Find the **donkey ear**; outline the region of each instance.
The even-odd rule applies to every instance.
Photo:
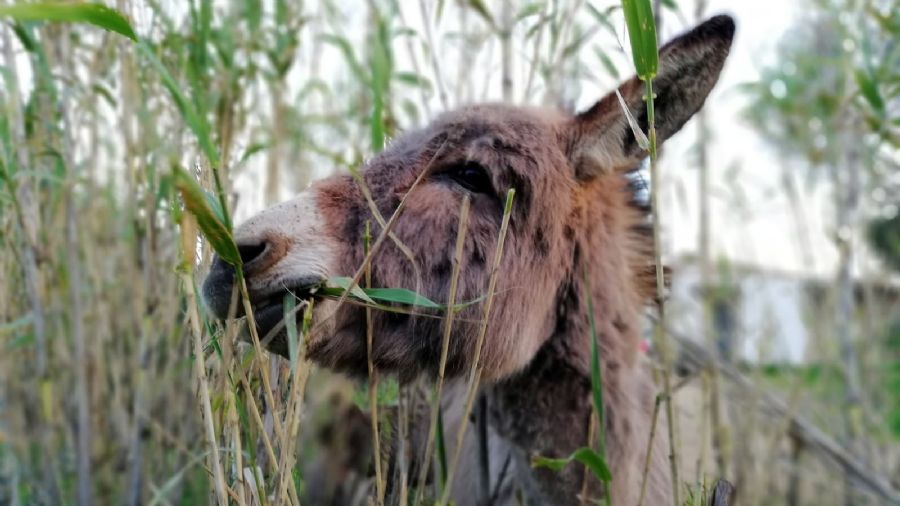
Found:
[[[658,74],[653,80],[655,117],[658,145],[677,132],[703,104],[707,96],[717,81],[730,48],[735,28],[733,19],[728,16],[716,16],[666,44],[660,51]],[[646,156],[646,152],[639,147],[617,96],[613,91],[589,109],[575,117],[569,129],[570,154],[578,179],[585,180],[616,169],[629,169]],[[634,77],[617,88],[642,131],[646,132],[648,124],[645,100],[645,83]]]

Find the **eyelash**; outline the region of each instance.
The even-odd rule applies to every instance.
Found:
[[[456,184],[473,193],[478,193],[489,194],[493,192],[493,188],[490,177],[487,171],[481,164],[474,162],[468,162],[448,171],[448,177],[453,180]]]

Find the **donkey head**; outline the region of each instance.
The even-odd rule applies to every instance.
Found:
[[[287,291],[300,294],[331,276],[353,276],[365,258],[364,230],[368,222],[375,238],[381,232],[374,208],[386,221],[404,200],[405,206],[371,264],[371,286],[409,288],[439,303],[448,300],[461,202],[466,195],[471,199],[456,301],[473,301],[486,294],[508,189],[516,192],[482,357],[485,377],[499,379],[525,367],[553,334],[559,318],[560,299],[573,277],[583,276],[585,254],[575,253],[600,241],[602,251],[591,252],[591,269],[611,271],[622,281],[606,289],[624,291],[622,298],[640,300],[639,285],[627,279],[639,276],[641,258],[631,233],[645,217],[632,205],[627,174],[646,154],[638,145],[616,95],[612,92],[577,117],[549,110],[501,105],[473,105],[444,114],[424,129],[405,133],[361,169],[359,180],[343,174],[317,182],[294,199],[261,212],[235,230],[261,337],[283,319],[282,298]],[[718,77],[730,47],[735,25],[729,17],[713,18],[661,48],[659,74],[654,78],[657,138],[660,143],[678,130],[701,106]],[[439,314],[415,315],[374,310],[373,315],[373,357],[376,367],[408,378],[438,367],[443,320]],[[363,375],[366,370],[366,314],[361,307],[324,300],[316,302],[309,355],[323,365]],[[456,316],[448,354],[447,375],[459,374],[471,364],[484,302],[470,305]],[[232,299],[234,272],[222,259],[216,259],[202,289],[208,305],[218,317],[226,317]],[[647,129],[644,83],[633,77],[618,89],[641,129]],[[270,342],[270,349],[283,354],[287,351],[283,331]]]

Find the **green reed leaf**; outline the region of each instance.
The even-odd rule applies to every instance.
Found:
[[[206,239],[223,260],[234,266],[242,265],[240,255],[230,230],[220,218],[222,211],[217,211],[210,205],[216,201],[204,191],[192,176],[182,169],[176,166],[173,170],[173,176],[174,184],[181,194],[183,200],[188,211],[196,217],[198,226]]]
[[[559,471],[572,462],[576,461],[586,465],[598,479],[604,482],[609,482],[612,478],[608,465],[603,457],[588,447],[583,447],[576,450],[570,455],[564,458],[549,458],[537,456],[532,459],[532,466],[547,468],[555,471]]]
[[[377,304],[374,300],[373,301],[359,285],[354,285],[351,290],[350,286],[352,279],[348,277],[333,277],[328,280],[327,284],[332,285],[344,291],[350,290],[351,295],[358,299],[371,304]],[[343,295],[343,292],[342,292],[337,295]],[[327,294],[329,292],[322,292]]]
[[[219,167],[219,155],[211,136],[209,125],[205,116],[199,113],[193,105],[182,92],[182,87],[174,78],[147,43],[142,40],[138,46],[146,59],[160,75],[162,83],[171,96],[184,121],[195,135],[201,149],[207,157],[212,167]]]
[[[440,309],[445,307],[434,302],[426,297],[411,290],[400,288],[370,288],[363,291],[372,299],[376,301],[422,307],[436,309]]]
[[[642,80],[652,79],[656,75],[658,68],[658,54],[655,23],[650,0],[622,0],[622,5],[632,50],[632,56],[637,74]]]
[[[93,3],[38,2],[36,3],[20,3],[12,5],[0,6],[0,17],[10,17],[17,21],[43,21],[87,23],[122,35],[137,42],[137,37],[132,27],[123,15],[117,11],[101,4]]]

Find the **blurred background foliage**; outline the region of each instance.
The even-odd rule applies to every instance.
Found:
[[[179,200],[173,192],[172,167],[185,168],[213,193],[215,167],[237,221],[304,188],[310,181],[360,164],[401,131],[424,124],[441,111],[469,101],[499,100],[576,109],[631,74],[620,8],[614,1],[445,0],[344,2],[115,0],[106,3],[126,16],[139,40],[82,24],[0,19],[0,246],[0,504],[196,504],[214,500],[213,467],[198,400],[189,326],[192,301],[177,274],[183,273]],[[900,49],[900,5],[891,0],[804,0],[769,61],[760,61],[754,79],[726,92],[741,98],[743,119],[779,155],[773,188],[792,204],[779,219],[795,227],[773,231],[774,242],[823,233],[838,253],[830,276],[802,277],[805,348],[801,361],[767,357],[763,341],[748,358],[738,309],[755,297],[745,284],[767,269],[742,266],[717,250],[709,223],[698,247],[699,291],[683,305],[706,322],[696,337],[765,392],[773,392],[835,440],[888,488],[900,489]],[[740,410],[748,391],[731,389],[711,371],[693,371],[680,392],[684,487],[695,492],[710,477],[725,477],[739,484],[738,504],[889,504],[789,436],[789,424]],[[278,480],[263,440],[287,405],[293,378],[287,361],[266,357],[265,370],[250,370],[251,350],[233,343],[233,332],[208,320],[199,306],[212,406],[228,484],[241,475],[250,485],[235,502],[266,503]],[[365,387],[320,370],[311,375],[298,444],[275,443],[275,453],[290,452],[296,463],[290,473],[292,491],[307,504],[364,503],[372,471],[368,439],[359,435]],[[708,12],[729,11],[728,2],[656,1],[662,39],[687,28]],[[743,142],[701,115],[693,148],[700,174],[732,170],[702,155],[713,145]],[[733,191],[701,184],[695,198],[723,200],[735,214],[758,211],[764,202],[747,202],[738,177]],[[198,240],[189,276],[197,284],[212,256],[207,243]],[[824,192],[831,216],[809,223],[811,195]],[[398,386],[386,380],[377,399],[387,410],[398,405]],[[274,406],[262,398],[262,373],[277,393]],[[690,272],[691,260],[667,255],[676,272]],[[806,259],[819,258],[814,241],[801,239]],[[708,206],[689,220],[708,221]],[[665,159],[664,170],[687,170]],[[761,13],[737,23],[759,22]]]

